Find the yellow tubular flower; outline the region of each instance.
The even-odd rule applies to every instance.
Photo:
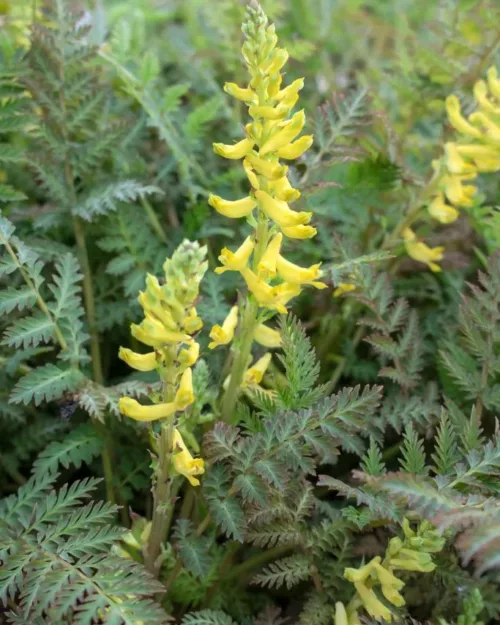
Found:
[[[138,421],[145,422],[152,421],[172,416],[179,408],[176,402],[164,403],[146,406],[142,405],[134,399],[129,397],[122,397],[118,403],[118,407],[121,413],[126,416]]]
[[[223,266],[215,269],[216,273],[220,274],[226,271],[240,271],[248,265],[249,260],[254,248],[254,243],[250,235],[239,248],[236,252],[233,252],[227,248],[223,248],[218,258]]]
[[[349,622],[344,604],[341,602],[336,602],[335,606],[335,610],[334,625],[349,625]]]
[[[265,347],[270,348],[277,348],[281,347],[282,342],[280,333],[278,331],[271,328],[263,324],[259,324],[256,328],[254,332],[254,338],[256,342]]]
[[[189,347],[184,349],[180,350],[178,359],[180,364],[186,367],[190,367],[195,364],[199,357],[200,350],[200,346],[197,342],[193,341]]]
[[[266,371],[271,361],[272,357],[271,353],[267,353],[257,361],[245,372],[242,384],[241,386],[244,387],[256,386],[261,382]]]
[[[449,172],[455,174],[463,174],[475,172],[475,167],[464,160],[460,153],[456,144],[452,142],[447,142],[445,145],[445,162]]]
[[[233,160],[237,160],[242,158],[246,156],[250,151],[254,145],[254,141],[248,138],[246,138],[241,141],[233,145],[227,145],[220,143],[214,143],[213,146],[215,152],[219,155],[227,159]]]
[[[205,472],[203,459],[194,459],[185,444],[177,428],[174,430],[173,441],[173,457],[172,461],[174,469],[180,474],[187,478],[192,486],[200,486],[200,481],[195,477],[201,475]]]
[[[333,297],[338,297],[346,293],[354,291],[356,289],[356,285],[349,283],[340,282],[333,292]]]
[[[276,199],[291,203],[297,200],[301,196],[300,191],[292,187],[287,177],[285,176],[277,180],[270,182],[269,185],[270,192],[273,194]]]
[[[154,340],[158,340],[164,343],[170,343],[172,344],[184,342],[188,342],[192,339],[187,334],[171,331],[165,328],[163,324],[148,314],[146,313],[145,318],[140,327],[141,327],[144,332]]]
[[[152,294],[161,301],[164,301],[165,294],[156,276],[147,273],[146,277],[146,281],[147,291]]]
[[[500,141],[500,127],[495,122],[482,112],[473,112],[469,117],[470,121],[481,125],[486,129],[486,133],[484,137],[485,140],[491,140],[496,146]]]
[[[234,332],[237,326],[238,320],[238,306],[233,306],[223,323],[222,326],[214,325],[210,332],[210,337],[213,341],[208,345],[209,349],[213,349],[221,345],[229,344],[234,339]]]
[[[416,239],[416,235],[411,229],[407,228],[403,233],[403,237],[405,241],[405,245],[407,252],[414,260],[427,264],[431,271],[436,272],[441,272],[441,267],[436,263],[442,260],[443,257],[444,247],[430,248],[424,243]]]
[[[487,76],[488,86],[490,90],[494,97],[500,100],[500,81],[497,77],[497,70],[493,65],[487,72]]]
[[[457,149],[460,154],[472,160],[474,165],[478,172],[496,172],[500,170],[500,151],[496,147],[489,145],[479,145],[469,144],[467,145],[458,145]]]
[[[377,620],[383,620],[389,622],[392,620],[392,613],[377,597],[374,591],[365,586],[362,582],[355,582],[354,585],[362,602],[364,607],[370,616]]]
[[[183,373],[181,377],[180,382],[178,389],[176,393],[174,402],[178,410],[182,410],[194,402],[194,394],[192,380],[192,368],[187,368]]]
[[[240,271],[249,290],[255,297],[258,303],[265,307],[270,307],[275,304],[276,297],[274,289],[263,280],[256,275],[253,271],[246,267]]]
[[[296,113],[289,122],[286,122],[281,129],[268,139],[260,149],[258,153],[262,156],[272,152],[274,152],[286,146],[294,140],[304,127],[305,121],[305,114],[303,110]]]
[[[304,78],[299,78],[282,90],[281,90],[274,96],[277,101],[281,101],[289,97],[294,94],[296,94],[303,88],[304,84]]]
[[[244,159],[243,164],[245,171],[250,183],[254,189],[259,189],[260,185],[258,177],[252,168],[250,162],[246,159]]]
[[[446,107],[450,123],[455,129],[464,134],[477,138],[481,138],[482,134],[480,130],[475,127],[462,116],[461,111],[460,103],[457,97],[451,94],[446,100]]]
[[[287,171],[287,167],[281,165],[277,162],[272,162],[259,157],[254,154],[250,153],[246,158],[250,167],[251,167],[258,173],[270,180],[276,180],[286,175]]]
[[[196,308],[192,307],[188,316],[185,320],[183,325],[185,330],[188,334],[193,334],[199,330],[203,327],[203,322],[201,318],[197,314]]]
[[[279,274],[284,280],[290,283],[303,284],[309,284],[319,289],[323,289],[327,287],[324,283],[317,281],[321,276],[320,267],[321,263],[313,265],[308,268],[304,268],[287,261],[283,256],[278,255],[276,262],[276,267]]]
[[[476,187],[472,185],[463,185],[460,177],[456,175],[451,175],[443,177],[444,191],[446,196],[449,201],[456,206],[469,207],[473,205],[472,197],[476,191]]]
[[[308,225],[298,225],[296,226],[280,226],[282,232],[286,237],[294,239],[307,239],[312,238],[318,233],[315,227]]]
[[[446,204],[443,193],[439,193],[430,204],[428,208],[429,214],[440,223],[447,224],[454,222],[459,217],[459,212],[452,206]]]
[[[143,292],[141,291],[138,296],[138,300],[144,311],[146,311],[155,317],[168,329],[174,331],[178,331],[179,329],[170,311],[163,306],[160,300],[155,300],[154,296],[149,292]]]
[[[143,372],[155,370],[157,366],[156,352],[152,352],[145,354],[140,354],[123,347],[119,347],[119,358],[128,364],[130,367]]]
[[[234,83],[227,82],[224,86],[224,91],[236,99],[245,102],[255,102],[259,99],[256,94],[252,89],[246,88],[242,88]]]
[[[474,96],[478,103],[481,109],[485,112],[496,116],[500,115],[500,107],[494,106],[488,99],[488,88],[486,83],[482,80],[479,81],[474,84]]]
[[[264,278],[273,277],[276,275],[276,263],[282,243],[283,235],[280,233],[274,236],[268,245],[258,265],[258,271],[260,276]]]
[[[283,158],[288,160],[292,160],[298,158],[306,151],[310,148],[313,142],[313,135],[305,135],[296,141],[278,150],[277,154],[279,158]]]
[[[163,345],[163,341],[152,337],[145,332],[139,325],[135,324],[131,324],[130,328],[132,336],[142,343],[151,347],[158,348]]]
[[[311,220],[312,213],[308,212],[296,212],[290,209],[287,203],[274,198],[264,191],[256,191],[255,195],[259,203],[259,206],[266,215],[281,227],[287,227],[307,224]]]
[[[297,296],[301,293],[301,288],[299,284],[293,283],[286,283],[286,282],[277,286],[273,289],[276,300],[274,301],[276,302],[273,308],[282,313],[286,315],[287,311],[286,304],[292,299]]]
[[[232,201],[225,200],[218,196],[211,194],[209,197],[208,202],[216,211],[228,218],[239,218],[248,216],[257,205],[256,201],[252,197],[248,196],[240,200]]]
[[[266,119],[275,120],[281,119],[285,118],[288,112],[287,108],[281,105],[277,107],[267,106],[249,106],[249,113],[252,117],[257,118],[261,117]]]

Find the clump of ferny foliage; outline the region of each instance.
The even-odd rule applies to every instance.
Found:
[[[0,429],[0,623],[26,625],[356,625],[371,623],[487,624],[499,620],[500,508],[497,483],[500,473],[500,245],[499,192],[500,150],[499,7],[488,1],[420,3],[417,10],[398,1],[353,3],[349,0],[249,0],[184,0],[164,5],[127,0],[85,4],[60,0],[0,0]]]

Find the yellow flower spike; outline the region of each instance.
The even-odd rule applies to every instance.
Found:
[[[241,385],[243,388],[253,386],[260,384],[267,369],[271,361],[272,357],[271,353],[267,353],[258,360],[245,372],[243,380]]]
[[[361,582],[355,582],[354,585],[362,602],[364,607],[370,616],[377,620],[383,620],[389,622],[391,622],[393,614],[377,597],[374,591]]]
[[[287,227],[307,224],[312,216],[312,212],[296,212],[290,209],[287,203],[281,200],[277,200],[264,191],[255,191],[255,196],[258,201],[260,207],[265,214],[282,228]]]
[[[172,416],[179,408],[175,402],[166,403],[144,406],[134,399],[129,397],[122,397],[118,403],[118,410],[124,415],[138,421],[145,422],[152,421]]]
[[[210,194],[208,202],[215,210],[226,217],[234,219],[248,216],[257,205],[256,201],[252,197],[248,196],[240,200],[232,201],[225,200],[218,196]]]
[[[338,297],[345,294],[346,293],[354,291],[357,288],[356,285],[349,283],[340,282],[333,292],[333,297]]]
[[[143,372],[155,370],[157,366],[157,360],[156,353],[152,352],[145,354],[141,354],[134,352],[128,348],[120,347],[119,350],[119,358],[128,364],[130,367]]]
[[[197,342],[193,341],[188,348],[181,349],[179,353],[178,360],[181,365],[185,367],[190,367],[195,364],[199,357],[200,350],[200,346]]]
[[[436,263],[442,260],[443,257],[444,247],[440,247],[430,248],[424,243],[416,239],[416,235],[411,229],[407,228],[403,233],[403,237],[405,241],[406,250],[410,257],[417,261],[428,265],[432,272],[441,272],[441,267]]]
[[[448,171],[454,174],[464,174],[474,172],[475,170],[474,166],[466,162],[460,154],[456,144],[452,142],[447,142],[445,145],[445,161]]]
[[[286,237],[294,239],[307,239],[312,238],[318,233],[315,227],[307,225],[299,225],[297,226],[281,227],[281,231]]]
[[[313,135],[303,135],[300,139],[281,148],[277,152],[277,157],[289,160],[293,160],[298,158],[310,148],[313,142]]]
[[[304,127],[305,121],[305,114],[303,110],[301,110],[294,115],[281,129],[276,130],[270,138],[260,147],[259,154],[263,156],[271,152],[275,152],[284,147],[294,140]]]
[[[233,145],[228,145],[220,143],[214,143],[213,146],[215,152],[219,155],[227,159],[233,160],[237,160],[242,158],[246,156],[250,151],[252,149],[255,142],[248,138],[246,138]]]
[[[248,265],[249,260],[254,248],[254,243],[252,237],[249,235],[235,253],[227,248],[223,248],[218,258],[223,266],[215,269],[216,273],[220,274],[226,271],[240,271]]]
[[[191,337],[184,333],[172,331],[165,328],[165,326],[159,321],[147,313],[146,313],[145,318],[140,326],[145,333],[152,339],[160,341],[164,343],[173,344],[178,343],[191,342]]]
[[[173,457],[172,461],[175,471],[187,478],[192,486],[200,486],[200,481],[195,477],[201,475],[205,472],[203,459],[194,459],[186,446],[178,429],[176,428],[173,435]]]
[[[203,322],[201,318],[197,314],[196,308],[192,307],[189,314],[186,318],[183,325],[185,331],[189,334],[193,334],[198,331],[203,327]]]
[[[307,268],[304,268],[294,264],[287,260],[279,254],[276,261],[276,267],[279,274],[284,280],[290,283],[303,284],[309,284],[319,289],[328,288],[325,284],[316,280],[321,278],[322,273],[320,270],[321,263],[313,265]]]
[[[454,205],[464,207],[469,207],[473,205],[472,197],[476,191],[476,187],[471,185],[463,185],[460,177],[456,175],[450,175],[443,178],[444,192],[448,200]]]
[[[180,382],[178,389],[176,393],[174,402],[178,410],[182,410],[194,402],[194,394],[192,380],[192,368],[187,368],[183,373],[181,377]]]
[[[459,99],[455,95],[451,95],[446,98],[446,107],[449,120],[451,124],[455,129],[464,134],[477,138],[481,138],[482,134],[480,130],[475,127],[464,118],[461,113],[461,108]]]
[[[288,168],[279,164],[278,162],[272,162],[261,158],[252,153],[246,155],[246,159],[251,167],[258,173],[270,180],[276,180],[286,175]]]
[[[429,214],[440,223],[447,224],[454,222],[459,217],[459,212],[452,206],[445,203],[444,193],[439,193],[429,205],[428,210]]]
[[[238,306],[233,306],[223,323],[222,326],[216,325],[212,328],[209,335],[212,340],[212,342],[208,344],[209,349],[213,349],[221,345],[225,345],[229,343],[233,340],[238,321]]]
[[[300,191],[292,187],[287,177],[285,176],[277,180],[270,182],[269,185],[270,192],[273,194],[276,199],[291,203],[297,200],[301,196]]]
[[[260,185],[258,177],[252,168],[250,163],[246,158],[243,162],[243,166],[250,183],[254,189],[260,189]]]
[[[481,109],[486,113],[494,115],[500,115],[500,107],[495,106],[489,101],[488,96],[488,88],[486,83],[482,80],[475,83],[473,92],[474,96],[478,103]]]
[[[341,602],[336,602],[335,607],[334,625],[349,625],[349,622],[346,610],[344,604]]]
[[[264,278],[273,277],[276,275],[276,263],[281,247],[283,236],[281,233],[277,233],[270,241],[258,265],[258,274]]]
[[[277,348],[281,347],[282,341],[280,333],[276,330],[269,327],[263,324],[259,324],[256,328],[253,336],[255,341],[261,345],[270,349]]]
[[[287,100],[291,95],[296,94],[304,87],[304,78],[297,79],[285,88],[281,90],[274,96],[277,101]]]
[[[497,78],[497,72],[496,67],[492,66],[487,72],[487,76],[488,86],[490,90],[494,97],[500,100],[500,79]]]
[[[224,86],[224,91],[234,98],[244,102],[257,102],[258,100],[257,94],[252,90],[248,88],[242,88],[235,84],[236,83],[226,82]]]

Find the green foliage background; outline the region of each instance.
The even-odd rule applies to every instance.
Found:
[[[290,250],[290,259],[304,265],[322,261],[330,287],[352,280],[358,288],[344,297],[332,297],[333,289],[304,293],[295,303],[295,317],[281,320],[284,349],[267,382],[278,390],[273,400],[257,394],[240,403],[238,426],[206,425],[217,413],[225,354],[206,350],[210,325],[222,322],[242,285],[231,275],[204,277],[198,310],[206,325],[200,338],[204,353],[196,371],[198,440],[210,465],[200,490],[176,506],[174,529],[164,554],[163,578],[154,580],[126,540],[151,513],[150,470],[147,430],[118,416],[118,397],[147,394],[155,380],[147,374],[131,374],[117,358],[118,346],[129,345],[129,324],[140,317],[136,298],[147,272],[158,274],[164,261],[185,237],[206,244],[212,270],[221,247],[242,241],[245,225],[229,223],[206,205],[209,192],[236,199],[245,188],[242,171],[212,154],[212,142],[239,140],[247,111],[223,92],[224,81],[246,82],[240,51],[245,3],[239,0],[96,0],[87,2],[0,0],[0,320],[2,339],[0,354],[0,598],[6,606],[0,624],[168,623],[169,615],[186,625],[325,625],[332,622],[335,601],[348,601],[353,592],[342,571],[382,551],[404,518],[432,520],[448,538],[432,575],[409,574],[401,622],[498,623],[500,540],[498,417],[500,413],[500,178],[493,173],[481,176],[479,198],[449,227],[421,218],[418,232],[432,245],[446,245],[443,273],[433,274],[405,256],[401,240],[386,244],[418,197],[452,131],[446,121],[444,98],[455,92],[470,109],[473,85],[492,64],[500,67],[499,4],[494,0],[261,0],[291,58],[285,80],[306,77],[302,100],[316,144],[291,174],[303,193],[303,207],[313,211],[319,236]]]

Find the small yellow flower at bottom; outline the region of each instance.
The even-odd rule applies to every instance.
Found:
[[[192,486],[199,486],[200,482],[195,476],[201,475],[205,472],[203,459],[194,459],[185,444],[179,431],[175,428],[173,439],[173,449],[174,453],[172,462],[175,470],[180,474],[187,478]]]
[[[223,323],[222,326],[216,325],[212,328],[209,335],[212,341],[209,345],[209,349],[213,349],[221,345],[229,344],[233,339],[238,320],[238,306],[233,306]]]
[[[267,369],[271,361],[272,356],[270,353],[266,353],[265,355],[258,360],[246,371],[241,385],[243,388],[260,384]]]
[[[428,265],[432,272],[441,272],[441,267],[436,263],[442,260],[443,257],[444,247],[439,247],[431,248],[422,242],[417,240],[415,234],[411,229],[407,228],[403,233],[406,250],[410,257],[417,261]]]
[[[256,206],[256,202],[252,197],[248,196],[239,200],[232,201],[226,200],[218,196],[211,194],[209,197],[208,202],[216,211],[226,217],[235,219],[248,216]]]
[[[126,416],[138,421],[145,422],[152,421],[172,416],[179,408],[176,402],[163,403],[144,406],[134,399],[129,397],[122,397],[118,403],[118,407],[121,413]]]
[[[341,602],[336,602],[335,606],[335,610],[334,625],[349,625],[349,621],[344,604]]]
[[[143,372],[155,370],[157,366],[156,352],[152,352],[145,354],[141,354],[134,352],[128,348],[120,347],[119,350],[119,358],[128,364],[130,367]]]
[[[357,288],[356,285],[350,283],[340,282],[333,292],[333,297],[338,297],[345,294],[353,291]]]
[[[377,620],[383,620],[389,622],[391,622],[393,614],[377,597],[373,590],[368,588],[363,582],[355,582],[354,585],[363,604],[363,605],[370,616]]]
[[[180,382],[178,389],[176,393],[174,402],[178,410],[182,410],[194,402],[194,394],[192,380],[192,368],[187,368],[184,372],[181,377]]]

